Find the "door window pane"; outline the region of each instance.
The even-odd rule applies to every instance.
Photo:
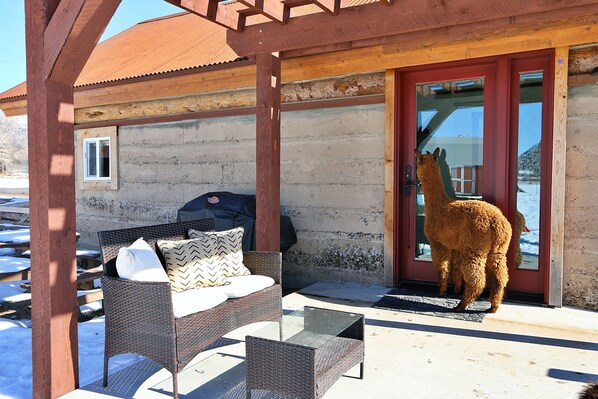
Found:
[[[433,152],[437,146],[440,150],[439,162],[445,190],[449,198],[466,199],[482,199],[484,113],[484,77],[464,80],[420,84],[416,86],[417,138],[417,147],[420,152]],[[415,211],[415,258],[419,260],[430,260],[430,247],[424,232],[425,215],[423,188],[417,186],[416,193],[417,197]]]
[[[517,214],[514,235],[517,240],[516,247],[516,267],[519,269],[538,270],[540,211],[540,180],[542,120],[542,96],[543,72],[528,72],[520,74],[520,85],[518,135],[518,162],[517,185]]]

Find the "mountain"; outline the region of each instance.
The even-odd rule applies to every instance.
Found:
[[[526,176],[530,177],[539,178],[540,176],[540,158],[541,152],[540,143],[537,143],[518,157],[518,168],[520,176]]]
[[[25,116],[13,117],[6,117],[0,111],[0,176],[6,174],[12,174],[18,172],[22,172],[27,170],[27,159],[28,155],[27,138],[27,119]]]

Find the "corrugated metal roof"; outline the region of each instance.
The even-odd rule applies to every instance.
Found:
[[[226,29],[190,13],[180,13],[172,15],[141,22],[101,43],[95,48],[75,84],[77,87],[175,71],[231,62],[241,59],[226,43]],[[4,99],[26,95],[26,84],[23,83],[1,94],[0,99]]]
[[[97,45],[76,82],[75,87],[84,86],[207,66],[233,62],[242,59],[226,44],[226,29],[216,24],[190,13],[184,12],[141,22]],[[27,93],[25,82],[0,94],[0,100],[23,96]],[[292,8],[292,15],[297,16],[323,11],[315,5]],[[378,0],[342,0],[341,7],[347,7],[369,3]],[[247,25],[269,21],[265,16],[257,15],[248,18]],[[237,8],[245,8],[240,3],[232,2],[226,7]]]
[[[189,13],[183,13],[142,22],[98,45],[94,51],[76,82],[76,86],[81,86],[186,69],[229,62],[239,59],[237,55],[226,43],[226,29]]]

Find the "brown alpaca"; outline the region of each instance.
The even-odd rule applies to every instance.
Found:
[[[453,310],[462,311],[479,296],[488,282],[490,289],[490,312],[495,313],[502,301],[508,278],[506,256],[512,233],[511,225],[498,208],[484,201],[449,199],[445,191],[437,161],[439,153],[438,147],[433,154],[428,153],[423,155],[416,149],[417,167],[417,174],[424,192],[426,216],[424,230],[431,247],[432,262],[438,271],[439,295],[445,295],[451,264],[455,266],[453,281],[464,280],[465,289],[460,302]]]

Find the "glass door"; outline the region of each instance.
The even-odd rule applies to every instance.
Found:
[[[513,238],[508,256],[509,276],[508,290],[547,295],[550,242],[550,201],[552,144],[552,93],[553,59],[551,50],[531,53],[494,57],[481,60],[404,69],[397,72],[397,144],[396,195],[398,212],[395,219],[395,229],[398,239],[395,247],[398,252],[397,280],[437,282],[436,270],[432,264],[430,246],[425,234],[425,194],[417,182],[414,150],[424,153],[440,149],[439,161],[444,191],[455,200],[483,200],[497,205],[513,225]]]
[[[488,113],[488,104],[492,102],[492,96],[494,84],[493,67],[486,65],[410,73],[404,73],[403,80],[407,102],[403,116],[407,127],[406,132],[413,132],[404,137],[405,149],[405,166],[402,186],[405,206],[403,212],[406,227],[403,231],[403,259],[402,278],[412,280],[435,281],[436,272],[431,262],[430,247],[424,231],[425,220],[424,193],[417,182],[414,155],[416,147],[421,153],[431,152],[440,147],[439,161],[444,189],[449,197],[459,200],[484,198],[484,177],[485,171],[484,148],[486,136],[492,133],[492,112]]]

